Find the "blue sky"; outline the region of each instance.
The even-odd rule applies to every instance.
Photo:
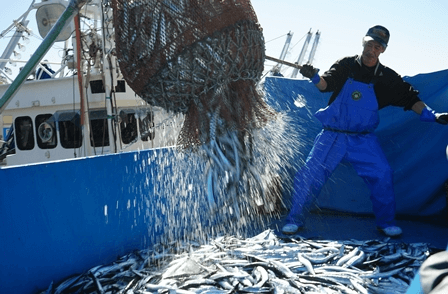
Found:
[[[256,12],[264,33],[266,43],[266,54],[278,58],[281,53],[286,37],[271,41],[292,31],[293,37],[290,46],[294,46],[287,57],[287,61],[296,61],[302,49],[304,37],[311,28],[314,34],[318,29],[321,33],[320,42],[313,64],[323,71],[328,69],[335,61],[342,57],[358,54],[362,52],[361,42],[369,27],[379,24],[389,29],[391,35],[388,48],[384,54],[380,56],[380,61],[404,76],[412,76],[418,74],[448,69],[448,1],[444,0],[431,1],[401,0],[378,0],[374,1],[354,0],[328,0],[312,1],[290,0],[252,0],[252,4]],[[305,60],[309,60],[307,54]]]
[[[256,12],[264,33],[267,55],[279,58],[280,54],[289,31],[293,33],[290,50],[287,56],[287,60],[293,62],[297,59],[302,48],[306,33],[311,29],[314,34],[318,29],[321,33],[320,43],[313,64],[324,72],[338,59],[345,56],[359,54],[362,50],[361,41],[370,26],[380,24],[388,28],[391,34],[389,46],[384,54],[380,56],[380,61],[404,76],[412,76],[418,74],[448,69],[448,0],[426,1],[378,0],[374,1],[354,0],[327,0],[313,1],[291,0],[252,0],[252,4]],[[32,1],[10,1],[2,0],[2,14],[0,21],[0,31],[2,32],[29,7]],[[35,25],[35,18],[34,13],[28,18],[33,24],[34,34],[38,36],[38,31]],[[3,38],[0,42],[0,53],[4,49],[9,39]],[[32,54],[30,43],[26,52],[21,52],[23,58],[28,57]],[[46,57],[51,61],[56,61],[59,52],[54,52],[52,56]],[[266,70],[274,63],[266,62]],[[31,38],[37,42],[38,38]],[[309,59],[307,53],[305,60]]]

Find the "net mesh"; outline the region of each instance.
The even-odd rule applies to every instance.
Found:
[[[196,146],[210,141],[210,119],[217,112],[220,123],[215,131],[218,137],[220,130],[231,130],[246,131],[264,126],[276,113],[266,104],[255,87],[262,74],[265,54],[264,41],[261,28],[249,0],[133,0],[112,0],[114,15],[115,38],[120,69],[127,82],[134,91],[151,105],[159,106],[171,112],[185,114],[185,120],[177,143],[184,146]]]

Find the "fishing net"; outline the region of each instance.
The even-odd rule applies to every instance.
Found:
[[[215,133],[218,137],[223,130],[246,131],[264,126],[276,114],[262,99],[256,88],[256,84],[262,75],[265,54],[262,30],[249,0],[112,0],[114,15],[115,38],[120,69],[126,81],[136,93],[151,105],[162,107],[170,112],[185,114],[185,121],[178,139],[178,144],[187,147],[197,146],[210,141]],[[216,132],[209,127],[213,117],[217,122],[214,126]]]
[[[256,142],[264,142],[268,137],[282,134],[279,126],[271,133],[273,123],[280,115],[267,105],[257,87],[264,67],[265,51],[262,30],[249,0],[112,0],[116,53],[121,72],[126,81],[136,94],[152,105],[161,107],[172,113],[184,115],[185,119],[177,141],[178,146],[195,151],[201,156],[205,156],[207,163],[204,172],[207,185],[206,194],[209,206],[214,212],[223,209],[240,219],[240,211],[248,211],[246,203],[255,208],[265,207],[262,211],[272,212],[270,202],[278,201],[280,190],[274,189],[276,176],[282,167],[274,159],[282,156],[273,156],[273,147],[264,152],[256,149]]]

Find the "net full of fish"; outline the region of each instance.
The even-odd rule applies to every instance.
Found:
[[[57,285],[51,285],[45,293],[363,293],[405,293],[419,267],[433,251],[427,243],[394,243],[388,239],[363,241],[350,240],[345,241],[318,240],[299,238],[280,238],[274,234],[272,230],[267,230],[251,238],[244,238],[233,236],[222,236],[202,245],[194,241],[180,243],[160,244],[150,250],[137,251],[120,258],[112,264],[97,266],[81,275],[74,276]]]
[[[181,149],[204,154],[203,159],[208,163],[204,172],[206,200],[211,210],[215,211],[224,206],[231,208],[231,214],[238,217],[247,206],[257,207],[263,202],[268,206],[271,201],[264,193],[275,177],[283,172],[292,155],[287,149],[287,143],[295,139],[295,129],[288,127],[288,137],[280,130],[284,117],[267,104],[257,85],[263,72],[265,56],[265,43],[260,24],[249,0],[196,1],[192,0],[144,0],[138,1],[112,0],[116,50],[121,72],[128,85],[141,97],[151,105],[161,107],[173,114],[184,116],[184,122],[176,144]],[[266,137],[282,134],[267,143],[270,147],[263,155],[254,142],[261,140],[267,142]],[[278,157],[282,160],[271,160]]]

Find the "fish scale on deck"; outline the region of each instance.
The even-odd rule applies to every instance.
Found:
[[[364,241],[337,241],[283,238],[279,238],[269,229],[256,236],[245,239],[232,236],[224,236],[213,240],[204,246],[194,242],[179,244],[159,245],[151,250],[137,251],[121,258],[112,264],[94,267],[84,274],[72,277],[56,286],[51,285],[45,293],[207,293],[381,293],[405,293],[419,267],[431,253],[432,249],[425,243],[390,243],[389,239]]]

